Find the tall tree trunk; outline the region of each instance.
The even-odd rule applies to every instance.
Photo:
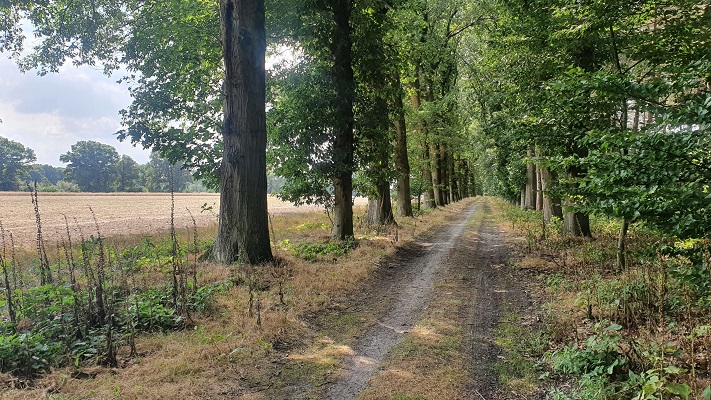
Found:
[[[459,195],[457,172],[456,164],[458,164],[458,160],[451,154],[450,160],[448,166],[449,186],[449,190],[451,202],[456,202],[460,200]]]
[[[563,218],[562,210],[561,206],[560,199],[550,193],[550,189],[555,179],[556,174],[548,169],[548,167],[540,166],[541,182],[541,190],[543,194],[543,213],[545,222],[550,222],[553,217]]]
[[[441,143],[439,147],[440,155],[439,164],[438,162],[439,171],[442,200],[442,204],[446,205],[450,203],[449,196],[448,180],[449,180],[447,167],[448,159],[447,148],[445,144]]]
[[[428,209],[437,207],[435,199],[434,187],[432,179],[432,175],[429,168],[425,166],[421,170],[421,176],[425,183],[426,187],[424,191],[423,198],[423,208]],[[424,164],[429,166],[429,150],[424,150],[423,153]],[[425,143],[425,149],[427,146]]]
[[[564,228],[565,233],[571,236],[577,237],[581,236],[586,237],[592,237],[590,226],[589,217],[587,214],[574,211],[574,206],[570,198],[564,200],[563,208]],[[575,168],[572,168],[567,174],[569,179],[576,178],[579,174]]]
[[[590,224],[590,219],[589,215],[585,213],[578,212],[574,214],[577,222],[582,236],[588,238],[592,238],[592,234]]]
[[[418,195],[418,206],[427,209],[436,207],[432,177],[430,170],[431,163],[430,158],[429,139],[427,129],[425,122],[419,119],[415,126],[416,131],[418,131],[421,141],[421,147],[422,161],[419,173],[421,178],[425,183],[423,204],[419,203],[420,196]],[[416,60],[415,75],[411,85],[412,93],[411,98],[411,102],[414,110],[419,111],[421,107],[421,88],[419,76],[420,76],[422,67]]]
[[[408,158],[407,139],[407,129],[404,111],[402,90],[399,73],[392,82],[395,89],[395,95],[393,96],[394,112],[395,119],[394,124],[396,136],[395,153],[395,163],[397,186],[397,211],[399,216],[413,216],[411,200],[410,177],[410,167]]]
[[[441,176],[441,159],[440,146],[436,138],[429,136],[430,167],[431,181],[433,190],[434,202],[436,206],[444,206]],[[424,87],[425,99],[428,104],[432,104],[434,101],[434,95],[433,86],[428,76],[422,70],[421,65],[418,72],[420,77],[421,76],[424,83]],[[427,19],[427,13],[423,18]]]
[[[460,198],[463,199],[471,196],[470,178],[469,163],[468,159],[461,162],[461,169],[462,169],[460,181]]]
[[[444,206],[444,202],[442,190],[441,177],[440,173],[441,171],[441,155],[439,145],[431,142],[430,147],[430,170],[435,202],[436,206]]]
[[[617,265],[619,270],[622,271],[626,269],[626,239],[630,223],[630,219],[622,217],[618,239],[617,248]],[[627,99],[624,99],[622,106],[623,111],[622,116],[623,126],[620,127],[626,130],[628,127],[628,122],[629,116],[627,108]],[[632,120],[631,130],[636,133],[639,129],[640,117],[639,112],[636,108]],[[623,156],[628,154],[629,149],[623,147],[622,152]]]
[[[334,61],[332,71],[335,80],[339,103],[335,105],[338,110],[339,119],[338,124],[334,128],[333,160],[336,165],[336,172],[334,178],[334,201],[333,224],[331,234],[332,239],[342,240],[353,236],[353,219],[352,198],[353,186],[352,177],[354,166],[354,121],[353,106],[355,86],[352,64],[352,48],[350,23],[351,11],[351,3],[347,0],[328,0],[333,16],[333,34],[330,46]]]
[[[458,199],[461,200],[467,197],[467,187],[466,160],[463,160],[460,158],[457,163],[455,169],[457,172],[457,187]]]
[[[272,257],[269,237],[267,207],[266,151],[265,78],[265,55],[266,45],[264,0],[220,0],[221,34],[225,69],[224,96],[225,94],[223,137],[224,153],[220,169],[220,204],[218,232],[212,254],[216,261],[224,263],[241,262],[253,264],[270,261]]]
[[[526,189],[525,187],[521,189],[520,204],[520,208],[522,209],[526,209]]]
[[[537,163],[536,166],[536,211],[542,211],[543,207],[543,197],[544,197],[542,185],[543,185],[542,180],[542,175],[541,168],[539,163]]]
[[[451,166],[452,160],[452,155],[449,148],[446,144],[442,144],[441,147],[442,160],[441,165],[442,173],[443,181],[442,179],[443,188],[444,204],[450,204],[455,201],[452,195],[452,185],[451,185],[453,177]]]
[[[384,225],[394,223],[394,218],[391,201],[390,190],[390,184],[386,181],[381,181],[376,185],[378,194],[376,198],[369,198],[368,215],[368,225]]]
[[[626,269],[626,237],[628,232],[629,226],[629,219],[623,218],[621,222],[621,225],[618,238],[617,249],[617,265],[619,270],[622,271]]]
[[[477,181],[472,169],[471,165],[471,161],[468,160],[465,166],[466,179],[467,185],[466,193],[465,197],[476,197],[478,193]]]
[[[536,188],[536,181],[535,166],[532,161],[528,161],[527,164],[526,185],[525,188],[525,208],[532,210],[536,208],[536,196],[535,192]],[[533,152],[530,148],[527,152],[527,156],[529,159],[533,156]]]
[[[386,224],[391,224],[395,222],[392,206],[390,186],[390,182],[385,181],[382,186],[378,188],[379,194],[379,218],[381,223]]]
[[[430,168],[431,163],[426,130],[423,130],[424,135],[422,143],[422,149],[423,161],[421,169],[421,176],[425,183],[426,187],[424,191],[424,203],[423,208],[427,209],[432,208],[436,208],[437,205],[435,199],[434,185]]]
[[[589,215],[579,212],[572,212],[573,206],[569,199],[565,199],[563,204],[564,233],[574,237],[584,237],[591,238],[592,236],[589,219]]]

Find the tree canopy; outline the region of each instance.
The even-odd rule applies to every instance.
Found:
[[[60,161],[67,163],[66,171],[66,175],[79,185],[81,190],[87,192],[108,192],[112,191],[118,177],[117,166],[120,160],[118,152],[112,146],[94,141],[80,141],[71,146],[71,150],[65,153],[60,156]]]
[[[488,189],[512,199],[518,197],[525,179],[521,172],[528,159],[559,174],[551,189],[571,199],[569,206],[583,212],[600,212],[630,221],[645,221],[668,233],[688,237],[708,234],[709,208],[707,157],[709,94],[709,9],[706,3],[679,1],[661,3],[649,1],[592,2],[581,6],[557,1],[500,3],[488,30],[474,32],[467,51],[475,58],[466,65],[468,92],[475,107],[471,116],[475,135],[488,142],[494,158],[489,161],[496,169],[500,186]]]
[[[603,213],[629,222],[644,221],[668,233],[685,237],[706,235],[711,224],[708,163],[711,45],[709,5],[701,1],[615,1],[582,3],[558,0],[502,1],[387,0],[317,1],[269,0],[264,5],[265,41],[271,52],[292,55],[269,71],[266,83],[269,170],[285,179],[280,195],[296,203],[315,203],[338,209],[333,238],[349,236],[352,188],[384,207],[397,180],[398,210],[414,196],[422,207],[438,207],[479,192],[493,193],[564,219],[570,235],[589,234],[585,221],[589,213]],[[225,17],[216,1],[123,2],[77,2],[70,1],[2,3],[4,35],[0,47],[17,57],[22,68],[38,67],[41,73],[55,70],[68,59],[78,63],[101,64],[109,71],[124,65],[134,102],[122,113],[124,126],[117,137],[152,147],[171,162],[180,161],[215,188],[224,160],[225,121],[234,122],[224,111],[226,76],[232,66],[225,58],[227,38],[216,21]],[[36,25],[37,47],[25,57],[20,54],[22,34],[18,22],[25,17]],[[260,57],[255,62],[261,74],[266,72]]]
[[[13,191],[19,189],[22,179],[28,176],[31,165],[36,159],[34,151],[18,142],[13,141],[0,136],[0,191]]]
[[[173,164],[169,161],[160,157],[157,152],[153,152],[150,157],[150,161],[146,165],[144,169],[145,179],[145,187],[147,191],[152,192],[182,192],[186,190],[188,186],[192,181],[190,172],[178,164]]]

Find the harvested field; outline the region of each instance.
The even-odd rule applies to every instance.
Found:
[[[102,235],[108,237],[150,234],[168,230],[170,226],[170,210],[171,206],[170,193],[39,193],[39,205],[43,236],[49,242],[55,242],[66,236],[65,214],[69,222],[71,236],[78,238],[80,228],[85,236],[96,235],[96,228],[92,214],[92,209],[98,223]],[[1,192],[0,197],[0,222],[6,231],[12,233],[17,246],[22,247],[34,246],[37,232],[34,212],[29,192]],[[199,226],[203,227],[217,224],[217,215],[219,204],[219,194],[208,194],[204,193],[190,194],[175,194],[175,225],[179,230],[192,225],[190,212]],[[271,214],[317,211],[321,209],[313,206],[297,207],[270,196],[268,206]]]

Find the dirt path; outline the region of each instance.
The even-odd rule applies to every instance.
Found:
[[[511,254],[511,248],[507,243],[505,233],[493,222],[489,205],[484,203],[481,210],[483,216],[476,233],[471,232],[460,239],[460,246],[466,250],[456,255],[452,260],[454,273],[463,273],[463,270],[469,270],[467,277],[469,288],[467,322],[467,351],[472,361],[470,372],[472,382],[469,389],[472,393],[472,398],[488,400],[510,398],[507,394],[498,391],[498,378],[491,368],[498,360],[500,351],[494,342],[493,332],[501,318],[508,312],[520,312],[529,306],[529,295],[524,291],[525,284],[521,275],[507,265]]]
[[[420,320],[423,313],[436,293],[436,286],[444,281],[456,282],[464,287],[465,307],[459,310],[461,322],[467,326],[466,348],[462,349],[471,357],[471,373],[473,384],[466,389],[474,399],[490,399],[495,392],[497,384],[496,376],[491,372],[491,366],[496,362],[498,351],[492,340],[492,331],[508,304],[518,305],[527,302],[523,290],[514,289],[510,277],[503,270],[510,252],[503,240],[503,234],[492,220],[490,207],[486,199],[478,199],[470,204],[459,217],[417,244],[421,250],[417,252],[407,251],[394,261],[399,265],[384,287],[375,289],[377,294],[371,300],[388,302],[390,306],[375,326],[362,336],[353,349],[354,353],[346,362],[342,377],[326,391],[326,399],[355,399],[367,388],[370,378],[378,374],[381,364],[391,348],[399,343]]]

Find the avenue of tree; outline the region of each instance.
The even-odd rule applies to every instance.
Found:
[[[280,195],[293,202],[323,204],[333,211],[332,239],[344,239],[353,235],[353,191],[370,197],[370,223],[392,224],[395,215],[411,216],[414,208],[440,207],[477,193],[497,194],[528,208],[542,210],[546,221],[558,216],[571,236],[590,236],[589,213],[601,213],[621,219],[620,264],[624,267],[624,238],[630,223],[644,222],[667,234],[685,238],[707,236],[711,225],[710,161],[711,115],[711,10],[707,2],[679,0],[598,1],[530,0],[299,0],[37,1],[0,1],[0,48],[16,59],[22,69],[50,73],[66,62],[101,64],[107,72],[126,68],[134,102],[122,112],[124,127],[117,137],[151,147],[169,160],[181,162],[221,192],[220,227],[213,255],[218,261],[256,263],[271,260],[266,208],[267,170],[286,179]],[[23,54],[21,21],[34,23],[37,46]],[[288,55],[267,72],[265,65],[266,51]],[[397,194],[395,212],[392,207],[391,186]]]

